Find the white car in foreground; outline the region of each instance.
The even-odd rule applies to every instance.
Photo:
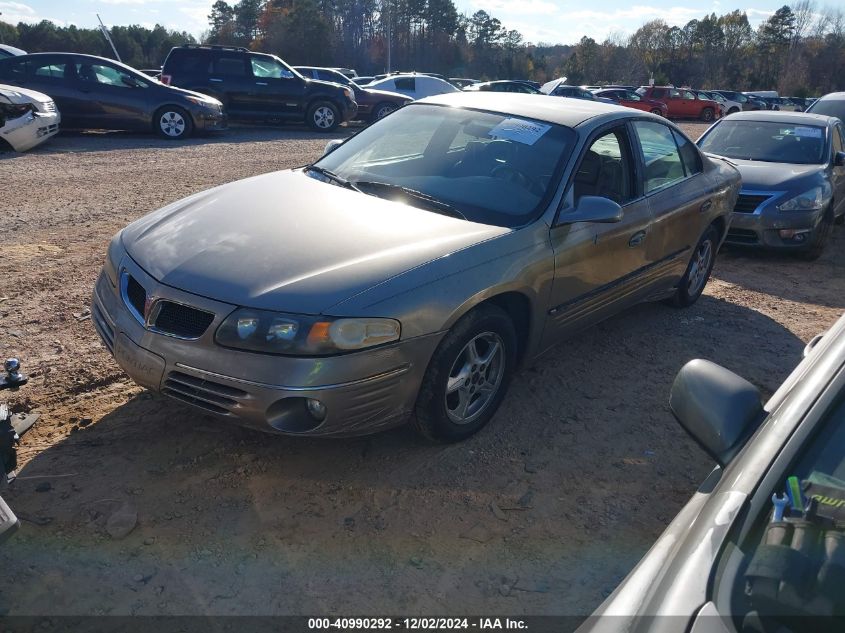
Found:
[[[47,94],[12,86],[0,84],[0,138],[14,150],[20,152],[30,149],[43,142],[58,132],[61,116],[53,100]]]

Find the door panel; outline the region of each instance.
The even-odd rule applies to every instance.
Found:
[[[97,120],[92,122],[97,127],[119,129],[146,129],[149,124],[149,115],[146,104],[146,91],[150,90],[150,84],[137,81],[131,86],[132,77],[118,68],[102,62],[94,63],[85,60],[74,63],[77,89],[86,95],[91,104],[91,112],[97,111]]]
[[[75,86],[73,66],[70,56],[41,56],[26,63],[26,74],[20,84],[25,87],[48,95],[54,100],[62,116],[62,125],[70,127],[84,124],[87,106],[85,96],[78,91]]]
[[[646,199],[653,217],[653,227],[647,251],[647,259],[650,265],[661,267],[663,278],[657,282],[668,287],[674,285],[683,274],[692,251],[704,230],[703,219],[712,202],[713,185],[703,172],[699,154],[687,139],[674,133],[668,126],[657,122],[636,121],[633,126],[639,144],[641,160],[645,166],[645,189]]]
[[[224,95],[224,101],[228,113],[233,116],[252,117],[260,114],[253,98],[254,84],[253,78],[248,69],[247,55],[239,52],[215,51],[212,63],[212,72],[208,79],[209,92]]]
[[[256,109],[270,117],[280,117],[287,118],[298,116],[302,110],[302,96],[304,92],[304,82],[274,58],[268,55],[250,54],[250,67],[253,81],[252,98]]]
[[[832,183],[834,194],[835,213],[838,215],[845,213],[845,166],[836,166],[834,165],[832,169]],[[841,124],[837,124],[832,131],[833,139],[832,147],[833,149],[833,158],[835,159],[836,153],[845,150],[845,131]]]
[[[617,223],[586,223],[562,224],[551,228],[550,237],[555,259],[555,273],[543,343],[547,347],[580,329],[601,320],[638,301],[647,293],[649,285],[646,254],[650,237],[651,212],[647,201],[638,196],[639,186],[635,179],[634,156],[626,128],[623,126],[600,134],[582,155],[567,199],[571,200],[560,214],[559,221],[564,221],[582,196],[595,195],[610,198],[623,205],[623,220]]]

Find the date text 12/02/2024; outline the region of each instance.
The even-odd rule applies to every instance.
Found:
[[[357,631],[362,630],[386,630],[393,629],[416,630],[515,630],[528,630],[525,620],[510,618],[492,617],[458,618],[414,617],[412,618],[309,618],[308,623],[309,630],[329,630],[333,629]]]

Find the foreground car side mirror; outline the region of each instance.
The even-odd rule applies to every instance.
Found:
[[[623,211],[620,205],[614,201],[604,197],[596,196],[585,196],[579,198],[573,211],[561,214],[558,220],[558,224],[573,224],[579,222],[613,223],[620,222],[623,218]]]
[[[845,151],[840,151],[835,153],[834,160],[834,166],[845,166]]]
[[[723,467],[730,462],[765,416],[759,390],[749,382],[736,374],[710,361],[698,359],[688,362],[679,372],[671,388],[669,405],[672,412],[681,425],[705,451]]]
[[[329,154],[339,147],[343,143],[343,139],[334,139],[327,142],[326,147],[325,145],[323,156],[325,156]]]

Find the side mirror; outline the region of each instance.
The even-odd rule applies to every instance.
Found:
[[[845,166],[845,151],[840,151],[835,153],[834,160],[834,166],[840,167],[841,166]]]
[[[573,224],[579,222],[612,223],[620,222],[623,218],[623,210],[619,204],[607,198],[598,196],[585,196],[579,198],[574,210],[560,215],[558,221],[558,225],[567,224]]]
[[[672,385],[669,403],[671,411],[680,424],[707,453],[723,466],[730,462],[750,435],[765,417],[759,390],[749,382],[732,372],[710,361],[697,359],[689,362],[680,370]]]
[[[323,157],[329,154],[339,147],[343,143],[343,139],[333,139],[328,141],[324,149]]]

